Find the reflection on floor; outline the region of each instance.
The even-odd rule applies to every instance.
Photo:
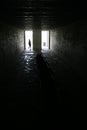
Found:
[[[68,67],[64,63],[60,57],[58,61],[56,58],[50,51],[47,54],[45,50],[40,54],[35,53],[37,52],[32,51],[28,52],[27,50],[20,55],[16,58],[16,62],[11,63],[5,68],[4,72],[2,71],[3,75],[1,79],[2,85],[3,83],[2,88],[7,89],[6,94],[4,90],[4,97],[7,96],[8,98],[7,102],[8,106],[8,116],[7,120],[8,120],[16,122],[16,127],[25,128],[29,127],[48,128],[58,128],[61,122],[63,128],[64,123],[67,125],[66,123],[72,123],[72,121],[79,121],[80,117],[80,90],[78,86],[82,84],[78,81],[80,80],[78,75],[77,75]]]

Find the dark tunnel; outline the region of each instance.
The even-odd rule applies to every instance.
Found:
[[[1,108],[0,115],[0,123],[4,125],[2,126],[8,128],[19,128],[42,129],[57,129],[61,130],[77,128],[77,129],[85,127],[85,125],[87,114],[86,104],[87,100],[86,96],[87,80],[87,25],[86,2],[82,1],[66,0],[21,0],[1,0],[0,3],[0,96],[1,100],[0,107]],[[80,124],[84,123],[84,125]]]

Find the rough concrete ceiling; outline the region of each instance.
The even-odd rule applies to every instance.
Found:
[[[0,5],[0,15],[1,19],[12,24],[21,28],[27,29],[30,28],[38,27],[39,28],[51,28],[66,24],[75,20],[79,18],[82,14],[80,3],[79,4],[75,2],[72,0],[39,0],[5,0],[1,0]]]

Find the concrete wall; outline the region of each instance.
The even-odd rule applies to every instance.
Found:
[[[4,64],[3,63],[3,62],[7,62],[7,60],[11,59],[17,55],[17,51],[18,53],[24,50],[24,31],[16,28],[7,24],[1,23],[0,21],[0,63]]]
[[[81,75],[81,76],[86,78],[85,75],[87,72],[87,22],[85,21],[79,21],[74,23],[61,28],[55,29],[50,31],[50,37],[51,35],[50,42],[51,48],[54,52],[55,53],[59,56],[58,57],[60,56],[64,61],[65,62],[74,69],[77,73]]]
[[[55,49],[57,42],[57,37],[58,33],[57,35],[57,30],[50,30],[50,49],[53,50]]]
[[[49,50],[49,31],[47,34],[47,46]]]
[[[40,51],[41,49],[41,30],[37,29],[34,29],[33,32],[33,49],[37,51]]]

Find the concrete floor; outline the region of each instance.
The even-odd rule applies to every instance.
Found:
[[[76,74],[71,68],[64,63],[60,57],[58,61],[56,56],[51,52],[42,52],[42,54],[37,54],[36,52],[32,51],[31,52],[25,51],[17,57],[16,62],[13,62],[5,68],[4,73],[2,69],[2,74],[1,81],[2,87],[4,93],[2,94],[3,100],[3,109],[4,113],[2,113],[2,118],[3,120],[7,120],[11,123],[15,122],[15,123],[14,127],[19,128],[25,128],[29,127],[36,128],[36,127],[41,129],[44,128],[61,128],[68,128],[69,124],[71,126],[78,122],[80,123],[80,119],[83,117],[84,119],[84,113],[82,113],[83,110],[81,106],[82,105],[86,108],[80,99],[80,88],[82,87],[83,83],[81,77]],[[8,105],[8,110],[6,109],[7,107]]]

